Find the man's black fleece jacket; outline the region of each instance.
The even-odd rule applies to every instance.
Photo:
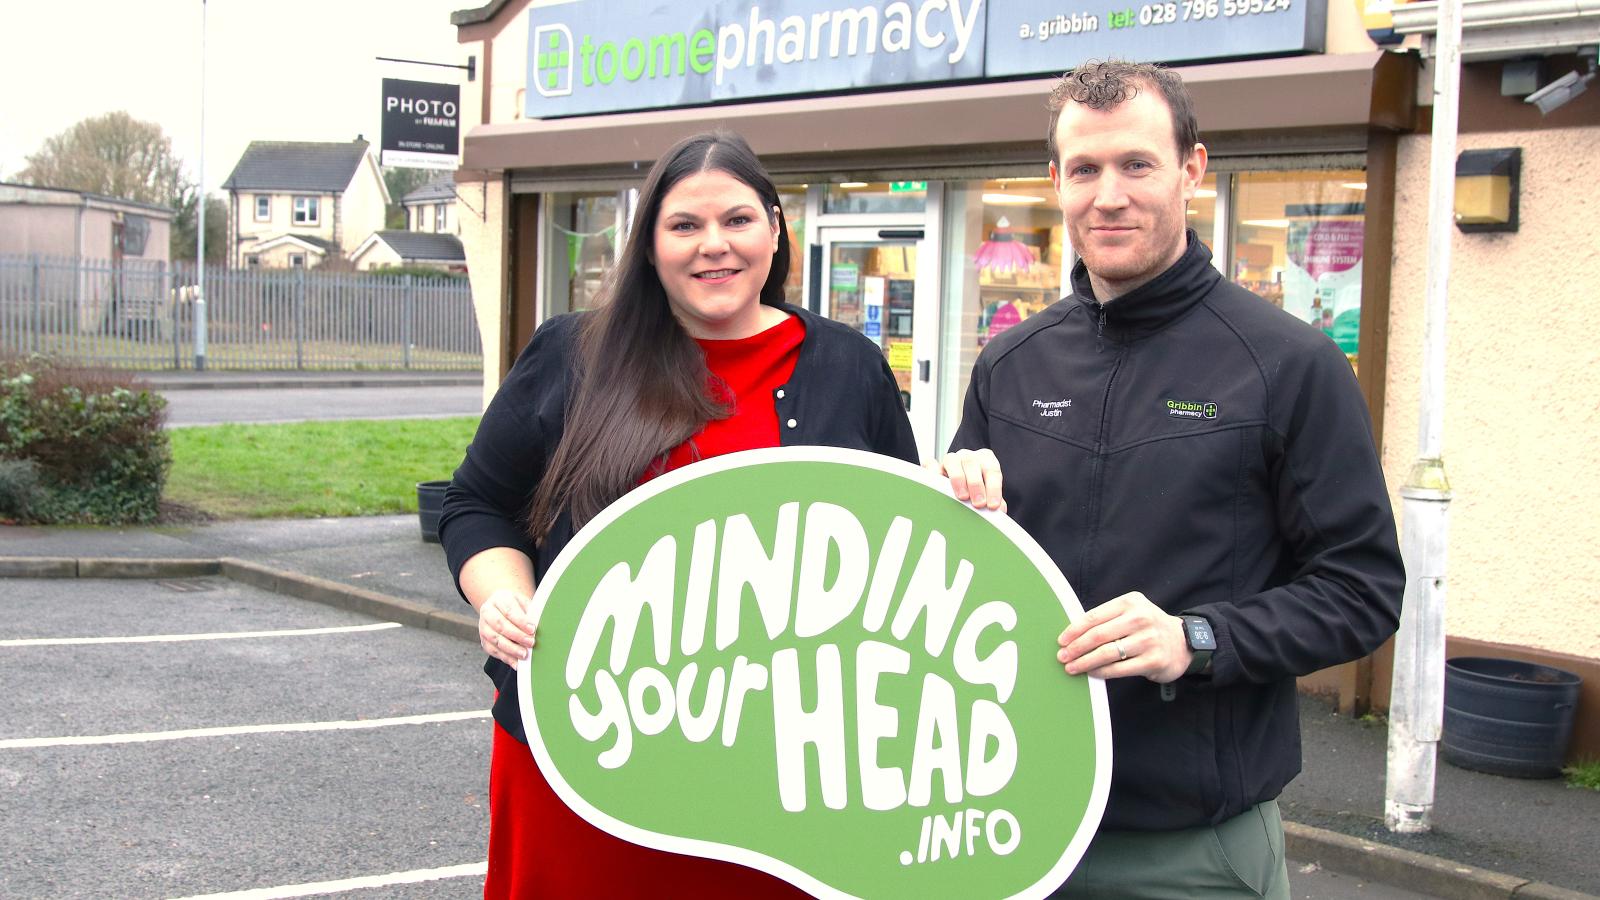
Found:
[[[1045,548],[1088,608],[1137,590],[1169,613],[1191,612],[1211,620],[1218,644],[1210,676],[1179,679],[1177,698],[1163,702],[1159,686],[1139,676],[1107,680],[1115,759],[1103,829],[1172,830],[1221,821],[1277,794],[1301,770],[1295,677],[1369,654],[1396,630],[1404,579],[1392,514],[1363,399],[1346,356],[1324,334],[1222,278],[1192,230],[1184,257],[1155,280],[1104,305],[1096,302],[1081,261],[1072,274],[1074,294],[991,340],[976,363],[953,449],[992,448],[1000,460],[1009,513]]]

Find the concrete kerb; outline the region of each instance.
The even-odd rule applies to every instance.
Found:
[[[160,559],[0,557],[0,578],[178,578],[217,575],[272,592],[337,607],[475,642],[478,624],[474,618],[341,583],[233,558],[209,559]],[[1466,900],[1600,900],[1599,897],[1292,822],[1285,822],[1286,850],[1291,859],[1313,862],[1327,869],[1420,893]]]
[[[477,619],[461,614],[435,609],[427,605],[299,573],[275,569],[257,563],[233,558],[207,559],[52,558],[48,557],[0,557],[0,578],[131,578],[164,579],[219,575],[262,589],[355,612],[477,642]]]
[[[1285,822],[1286,852],[1291,859],[1314,862],[1324,868],[1427,895],[1464,900],[1600,900],[1591,895],[1410,851],[1339,833],[1291,822]]]

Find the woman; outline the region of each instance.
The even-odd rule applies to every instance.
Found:
[[[489,897],[745,897],[803,895],[775,878],[737,865],[664,853],[613,838],[586,823],[560,802],[537,769],[521,727],[513,665],[534,647],[534,629],[525,612],[536,583],[579,527],[631,488],[672,468],[731,451],[781,445],[826,445],[875,451],[916,462],[915,446],[895,381],[879,348],[851,329],[783,302],[791,246],[776,190],[749,146],[735,134],[711,133],[684,139],[655,164],[641,190],[634,229],[604,286],[597,311],[552,319],[539,329],[492,401],[446,495],[439,531],[461,593],[477,611],[486,672],[497,686],[490,791]]]

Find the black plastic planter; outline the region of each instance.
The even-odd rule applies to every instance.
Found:
[[[440,541],[438,528],[444,493],[450,481],[427,481],[417,483],[418,511],[421,537],[424,542],[438,543]]]
[[[1538,778],[1559,776],[1572,732],[1581,679],[1571,672],[1510,659],[1463,657],[1446,661],[1445,698],[1442,744],[1444,759],[1459,767],[1513,777]]]

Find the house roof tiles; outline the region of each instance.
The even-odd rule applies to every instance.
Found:
[[[417,188],[405,194],[401,199],[401,203],[431,202],[441,200],[452,200],[456,197],[454,178],[454,173],[449,173]]]
[[[369,143],[363,139],[346,143],[312,142],[252,141],[222,187],[235,191],[246,190],[340,192],[348,187],[367,152]]]
[[[385,242],[404,260],[451,261],[466,262],[463,246],[459,238],[453,235],[399,230],[377,231],[376,236]]]

